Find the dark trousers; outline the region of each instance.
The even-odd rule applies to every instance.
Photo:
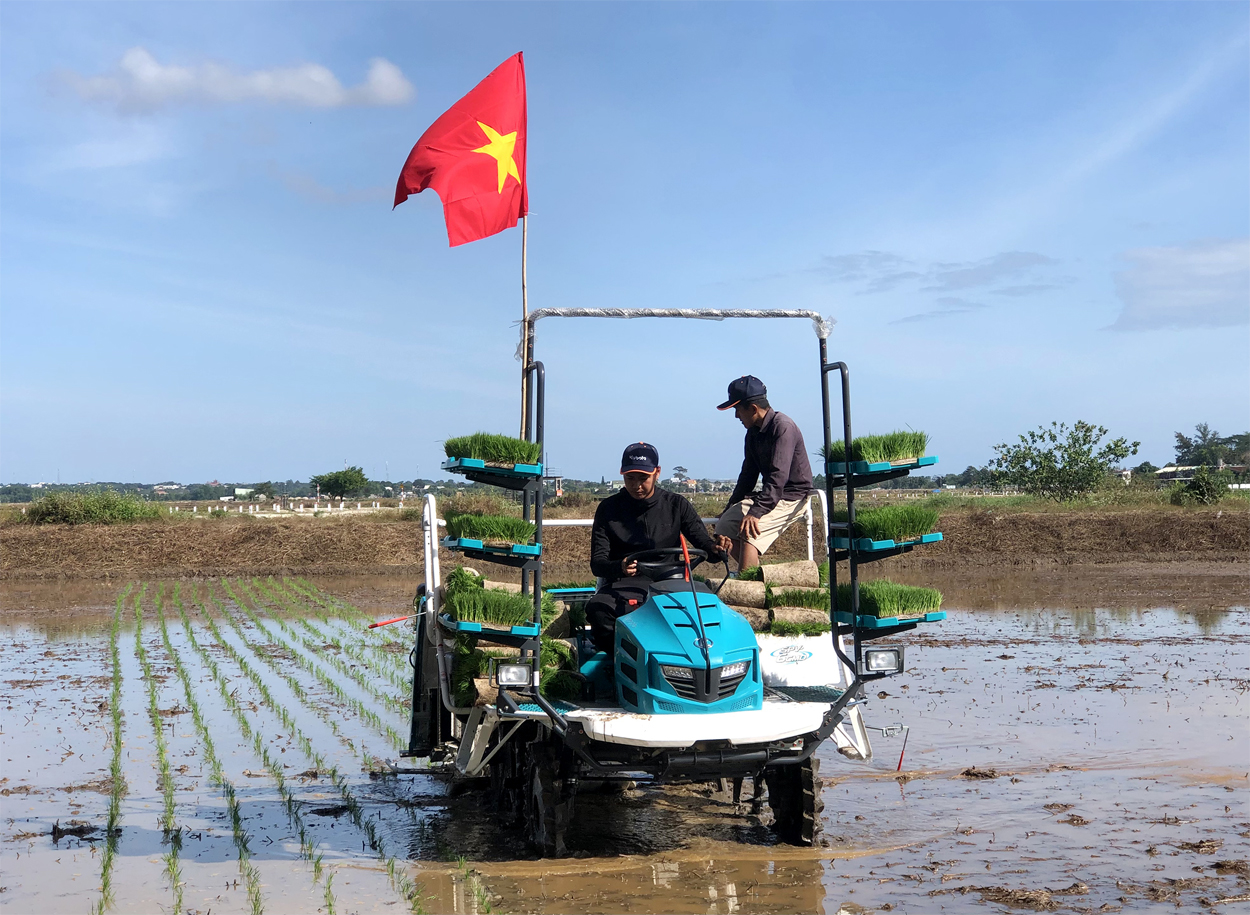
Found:
[[[607,652],[610,656],[614,651],[616,620],[641,606],[649,597],[651,583],[649,579],[636,576],[623,579],[606,584],[586,605],[586,619],[592,630],[592,639],[597,650]]]

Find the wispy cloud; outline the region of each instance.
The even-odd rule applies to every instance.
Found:
[[[393,194],[393,190],[383,186],[339,190],[320,183],[310,175],[298,171],[284,172],[280,171],[275,167],[271,167],[271,173],[291,191],[303,197],[322,203],[336,205],[350,205],[360,203],[387,202]]]
[[[859,294],[872,294],[886,292],[906,284],[914,284],[920,292],[963,292],[979,289],[1010,297],[1026,296],[1057,288],[1061,281],[1047,276],[1045,272],[1059,264],[1056,259],[1034,252],[1010,251],[967,262],[938,262],[922,265],[913,260],[888,252],[871,250],[851,254],[827,256],[812,270],[835,282],[860,285]],[[1047,281],[1039,281],[1036,275],[1040,270]],[[1003,282],[1011,285],[993,288]]]
[[[1132,266],[1116,275],[1116,291],[1125,306],[1111,330],[1140,330],[1173,327],[1224,327],[1250,323],[1250,239],[1197,242],[1188,246],[1147,248],[1127,252],[1124,256]]]
[[[1030,252],[1011,251],[1000,253],[972,263],[934,264],[927,277],[932,284],[924,287],[922,291],[955,291],[986,287],[1001,282],[1017,279],[1029,273],[1033,268],[1055,265],[1058,261],[1044,255]]]
[[[408,103],[416,91],[397,66],[382,58],[372,59],[365,82],[353,87],[344,87],[330,69],[314,63],[242,72],[220,63],[206,63],[195,66],[162,65],[148,50],[137,46],[125,52],[112,74],[86,76],[68,70],[59,74],[59,80],[85,100],[106,103],[125,113],[144,113],[175,105],[257,102],[303,107],[326,108],[354,106],[387,106]]]
[[[966,314],[989,308],[986,305],[961,298],[948,296],[937,298],[936,303],[939,307],[932,310],[907,316],[889,323],[895,324],[911,323],[935,320],[962,314]]]

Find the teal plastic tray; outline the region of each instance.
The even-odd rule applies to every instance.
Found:
[[[902,541],[886,540],[875,541],[868,538],[855,538],[854,543],[857,550],[868,552],[888,550],[901,546],[925,544],[942,541],[943,535],[939,532],[934,532],[920,537]],[[835,549],[848,549],[851,542],[847,537],[833,537],[832,542]]]
[[[479,471],[506,476],[513,476],[527,478],[541,477],[543,472],[543,464],[516,464],[509,467],[504,467],[489,465],[482,460],[467,458],[449,458],[440,465],[442,469],[452,472]]]
[[[865,461],[845,462],[826,462],[827,472],[831,474],[844,475],[848,472],[848,467],[851,474],[865,475],[903,469],[913,469],[930,466],[938,462],[938,456],[925,456],[914,461],[897,463],[884,462],[870,463]]]
[[[927,613],[920,617],[890,617],[880,618],[863,615],[858,616],[856,624],[858,628],[877,629],[890,628],[909,623],[936,622],[946,619],[946,614],[943,610]],[[846,612],[837,612],[834,617],[839,624],[850,624],[852,619],[851,614]]]
[[[507,556],[541,556],[541,544],[530,545],[520,544],[512,544],[505,546],[498,546],[484,543],[483,541],[470,538],[462,538],[446,537],[439,543],[445,548],[460,551],[472,551]]]
[[[439,617],[441,625],[450,630],[469,633],[479,633],[489,636],[492,632],[496,632],[515,636],[532,637],[539,635],[539,627],[534,624],[517,625],[509,627],[497,627],[473,621],[455,621],[449,616],[444,614]]]

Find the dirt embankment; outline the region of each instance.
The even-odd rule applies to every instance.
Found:
[[[0,579],[208,576],[226,574],[412,574],[421,568],[419,524],[357,518],[319,519],[231,519],[191,522],[158,522],[119,526],[9,526],[0,528]],[[1016,512],[960,511],[944,516],[939,525],[946,539],[885,563],[891,570],[1034,569],[1061,566],[1154,563],[1243,563],[1250,558],[1250,511],[1147,511]],[[588,577],[589,531],[584,528],[549,528],[546,532],[547,580]],[[769,555],[772,560],[799,558],[806,553],[806,530],[800,523],[786,533]],[[817,531],[817,553],[823,555],[823,540]]]

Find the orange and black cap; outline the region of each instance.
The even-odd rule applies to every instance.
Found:
[[[718,406],[718,410],[728,410],[743,402],[749,403],[767,396],[767,388],[761,380],[751,375],[745,375],[731,382],[728,387],[728,398],[726,402]]]
[[[621,473],[636,472],[652,472],[659,468],[659,460],[657,448],[645,442],[640,442],[627,446],[624,450],[621,463]]]

